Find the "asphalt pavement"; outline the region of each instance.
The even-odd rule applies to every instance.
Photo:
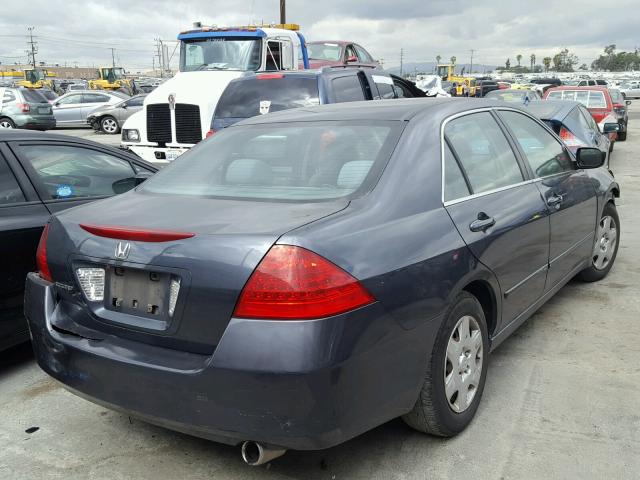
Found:
[[[0,479],[186,479],[330,479],[530,479],[640,479],[640,159],[640,111],[631,115],[628,141],[616,144],[611,164],[623,194],[618,203],[621,222],[621,247],[612,273],[598,284],[570,283],[492,354],[484,395],[477,416],[467,430],[453,439],[432,438],[412,430],[396,419],[339,446],[321,452],[291,452],[265,466],[253,468],[242,463],[239,448],[225,446],[152,426],[93,404],[68,393],[38,368],[27,345],[0,354]],[[118,136],[96,135],[87,130],[80,134],[101,141],[119,140]]]

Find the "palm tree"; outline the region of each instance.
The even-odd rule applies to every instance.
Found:
[[[506,70],[510,70],[511,64],[510,59],[507,59],[505,63]]]
[[[545,71],[548,72],[552,61],[552,58],[550,57],[546,57],[544,58],[543,59],[543,63],[545,67]]]
[[[521,54],[518,54],[516,57],[518,63],[518,67],[522,66],[521,65],[521,61],[523,57]]]
[[[536,59],[536,55],[535,54],[531,54],[530,58],[531,62],[531,71],[533,72],[535,68]]]
[[[455,56],[453,56],[450,58],[451,64],[455,64],[455,63],[457,59]]]
[[[442,58],[440,55],[437,55],[436,58],[437,64],[439,65]]]

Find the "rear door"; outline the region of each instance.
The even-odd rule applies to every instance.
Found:
[[[542,295],[545,283],[549,251],[549,222],[547,210],[535,185],[527,179],[525,170],[518,159],[504,131],[490,111],[464,115],[449,121],[445,127],[445,206],[462,237],[478,260],[493,271],[500,283],[503,297],[503,324],[510,322],[522,313]],[[457,182],[447,178],[457,167],[462,174],[466,184],[466,190]],[[449,194],[446,184],[456,185],[454,195]]]
[[[513,133],[521,149],[536,180],[535,184],[540,191],[550,214],[550,233],[549,270],[546,290],[551,289],[559,283],[576,274],[591,255],[595,233],[597,213],[597,200],[593,180],[582,170],[578,170],[575,163],[563,144],[552,134],[535,120],[521,113],[513,111],[501,111],[500,115]]]
[[[36,269],[35,254],[42,229],[50,214],[41,203],[23,173],[10,167],[8,160],[13,158],[4,144],[0,142],[0,243],[3,252],[2,271],[0,278],[0,348],[7,346],[18,336],[24,336],[27,327],[22,314],[23,306],[24,286],[27,273]]]
[[[55,116],[57,125],[68,125],[81,123],[82,119],[81,110],[83,106],[82,101],[82,93],[74,93],[57,100],[53,107],[54,116]]]

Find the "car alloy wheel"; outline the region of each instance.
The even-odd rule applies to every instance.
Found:
[[[108,134],[113,134],[117,133],[118,127],[118,123],[113,118],[107,117],[102,120],[101,125],[103,131]]]
[[[5,119],[0,121],[0,129],[13,129],[14,127],[11,121]]]
[[[452,332],[447,345],[444,372],[445,393],[450,408],[457,413],[463,413],[472,403],[481,381],[483,364],[483,348],[482,333],[476,319],[466,314],[457,323]]]
[[[596,236],[596,240],[593,252],[593,266],[598,270],[603,270],[607,268],[615,252],[618,239],[618,235],[616,222],[614,218],[610,216],[604,216],[601,220]]]

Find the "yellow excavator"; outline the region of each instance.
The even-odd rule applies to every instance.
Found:
[[[96,90],[125,90],[128,94],[133,95],[136,93],[136,87],[133,79],[127,79],[125,76],[124,69],[120,67],[100,67],[98,70],[98,78],[94,80],[89,80],[89,88]]]
[[[18,86],[20,86],[31,89],[48,88],[53,90],[54,86],[53,81],[49,78],[55,75],[44,69],[34,68],[23,70],[23,80],[16,82]]]
[[[466,85],[469,93],[469,96],[474,97],[476,96],[476,79],[472,77],[468,77],[457,75],[455,73],[455,64],[442,64],[437,66],[437,75],[441,77],[443,81],[446,81],[457,84],[456,92],[457,96],[462,96],[464,91],[463,85]]]

